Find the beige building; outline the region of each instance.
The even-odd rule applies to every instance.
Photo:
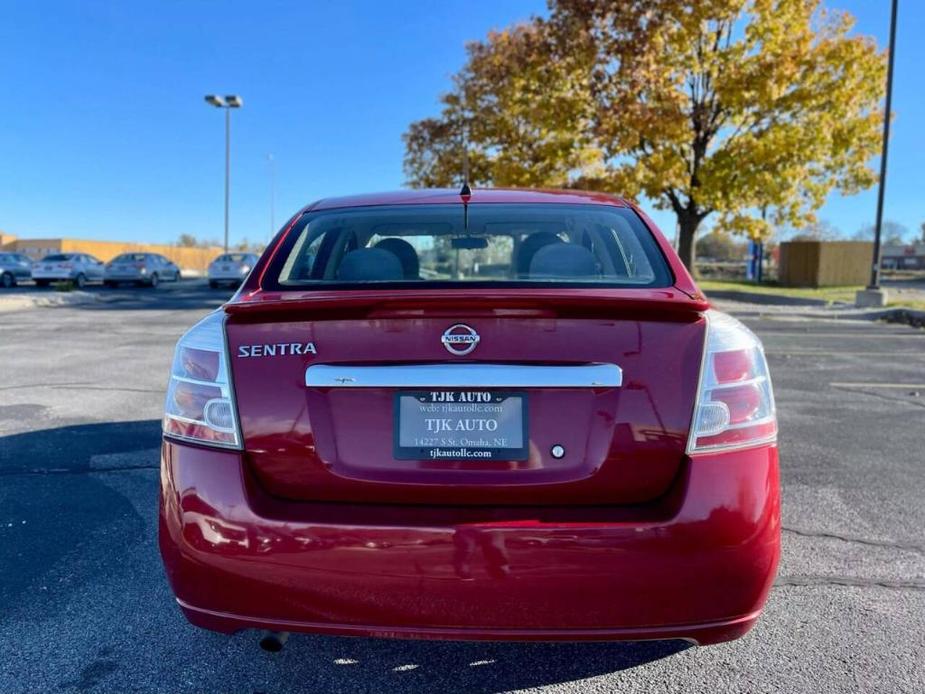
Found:
[[[128,252],[148,252],[161,254],[175,263],[183,270],[205,272],[210,262],[224,251],[221,247],[195,248],[161,244],[148,244],[124,242],[86,240],[67,238],[24,239],[0,232],[0,250],[23,253],[33,260],[38,260],[51,253],[79,252],[88,254],[106,262],[118,255]]]

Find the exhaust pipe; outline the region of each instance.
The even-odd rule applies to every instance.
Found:
[[[276,653],[281,651],[289,637],[289,632],[284,632],[264,631],[261,635],[259,642],[260,648],[267,652]]]

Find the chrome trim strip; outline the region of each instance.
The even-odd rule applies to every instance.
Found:
[[[363,366],[314,364],[308,367],[305,376],[305,386],[323,388],[494,388],[608,388],[622,386],[622,369],[615,364],[601,363],[561,366],[488,364],[417,364],[386,366]]]

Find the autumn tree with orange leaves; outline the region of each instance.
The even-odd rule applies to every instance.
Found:
[[[874,184],[877,176],[867,163],[879,152],[885,58],[870,38],[849,35],[853,20],[849,14],[827,10],[816,0],[552,0],[549,18],[516,25],[468,45],[468,59],[442,100],[441,115],[412,123],[405,135],[405,171],[412,186],[450,186],[458,184],[466,165],[472,184],[523,187],[574,187],[609,191],[633,198],[645,194],[658,208],[671,209],[678,219],[680,258],[693,268],[696,235],[704,220],[712,217],[716,228],[762,239],[777,225],[808,225],[833,189],[849,195]]]

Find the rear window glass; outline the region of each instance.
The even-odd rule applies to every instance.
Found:
[[[123,254],[116,257],[112,262],[143,262],[147,260],[147,254]]]
[[[218,257],[214,262],[238,263],[245,262],[248,258],[247,254],[227,254]]]
[[[465,212],[463,205],[377,206],[319,211],[305,215],[289,235],[267,275],[275,289],[336,285],[344,287],[407,283],[451,284],[598,285],[621,287],[663,287],[672,284],[670,271],[650,232],[631,209],[599,205],[519,204],[472,204]]]
[[[44,257],[43,260],[45,261],[54,262],[67,261],[72,259],[73,257],[72,255],[60,254],[52,254]]]

